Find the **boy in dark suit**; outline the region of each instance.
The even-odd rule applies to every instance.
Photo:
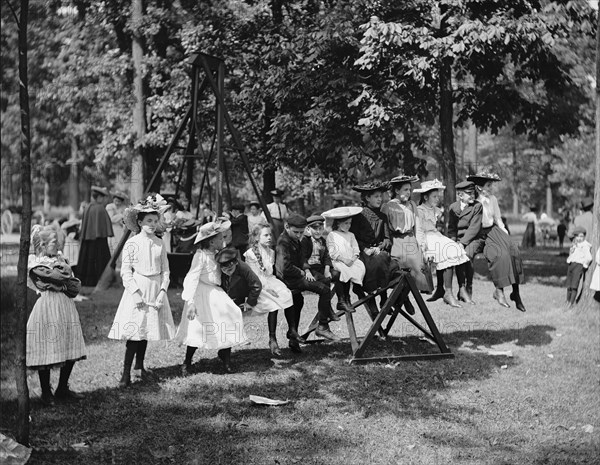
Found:
[[[285,310],[286,319],[289,327],[288,336],[290,348],[295,352],[300,352],[299,344],[306,342],[298,333],[298,328],[303,301],[302,291],[310,291],[319,294],[318,308],[319,324],[315,334],[323,338],[335,341],[340,339],[329,328],[328,322],[331,311],[331,291],[330,286],[316,280],[312,273],[308,264],[303,257],[300,241],[303,237],[307,222],[303,216],[296,214],[292,214],[287,219],[282,233],[277,240],[276,255],[276,276],[293,292],[294,306]]]
[[[470,181],[465,181],[456,185],[456,189],[459,200],[451,204],[449,208],[448,237],[459,243],[463,246],[470,261],[456,267],[456,273],[459,286],[458,298],[462,301],[472,304],[472,286],[474,271],[472,261],[477,254],[483,251],[486,239],[482,233],[482,224],[483,206],[476,199],[475,184]]]

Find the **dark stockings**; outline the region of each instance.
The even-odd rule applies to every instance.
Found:
[[[185,359],[184,364],[188,366],[191,366],[192,364],[192,359],[194,354],[197,349],[196,347],[188,346],[187,346]]]
[[[278,311],[273,311],[268,314],[268,321],[269,339],[272,340],[276,340],[277,321],[278,315]]]

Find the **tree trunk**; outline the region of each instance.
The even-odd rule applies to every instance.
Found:
[[[445,207],[456,200],[455,188],[456,180],[456,159],[454,149],[453,118],[452,74],[451,69],[452,60],[448,58],[444,58],[441,63],[439,76],[440,82],[440,123],[441,151],[439,163],[443,180],[446,187]]]
[[[28,13],[28,0],[20,0],[20,16],[18,25],[19,43],[19,94],[21,117],[21,178],[22,200],[22,215],[16,296],[17,325],[16,330],[16,381],[18,398],[17,441],[24,445],[29,446],[29,394],[27,382],[26,354],[27,310],[27,266],[30,244],[31,216],[32,203],[31,192],[31,143],[28,86],[27,39]]]
[[[145,105],[143,83],[143,75],[142,68],[143,52],[142,37],[139,29],[143,18],[143,0],[132,0],[132,28],[133,32],[132,53],[134,71],[133,86],[135,100],[135,104],[133,112],[133,121],[134,131],[136,135],[135,147],[131,167],[130,192],[130,200],[134,203],[142,198],[144,190],[144,153],[142,141],[146,131],[145,120]]]
[[[79,183],[78,160],[78,146],[77,141],[74,136],[71,141],[71,159],[67,162],[70,166],[69,187],[69,203],[75,214],[78,212],[79,206]]]
[[[600,86],[596,84],[596,140],[595,187],[594,195],[593,218],[592,234],[590,239],[592,244],[592,254],[594,258],[600,246],[600,187],[600,148]],[[595,293],[590,289],[591,279],[595,266],[600,266],[594,263],[586,274],[586,278],[584,282],[584,293],[581,302],[581,306],[586,310],[592,310],[597,311],[600,306],[600,303],[595,298]],[[596,83],[600,82],[600,16],[599,14],[597,28],[596,67]]]
[[[513,199],[513,205],[512,212],[515,216],[519,214],[519,208],[518,185],[518,170],[517,151],[515,143],[513,139],[512,152],[512,180],[511,187]]]

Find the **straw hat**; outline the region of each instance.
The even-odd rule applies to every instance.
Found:
[[[125,225],[131,232],[139,233],[140,228],[137,222],[138,214],[142,212],[147,213],[153,212],[158,214],[159,216],[165,212],[168,207],[168,205],[164,198],[159,194],[151,194],[137,204],[129,207],[124,210],[123,219]]]
[[[481,171],[476,174],[467,176],[467,180],[472,181],[477,184],[481,184],[488,181],[492,181],[496,182],[501,180],[500,176],[494,173],[486,171]]]
[[[395,177],[389,181],[390,186],[391,185],[398,184],[413,183],[418,181],[420,179],[416,176],[409,176],[402,173],[401,174]]]
[[[108,197],[109,195],[109,193],[107,189],[102,187],[96,186],[92,186],[91,189],[91,191]]]
[[[345,219],[356,215],[362,212],[363,207],[357,206],[342,206],[344,207],[339,207],[323,212],[321,216],[325,218],[337,219],[338,220]]]
[[[438,179],[434,179],[434,180],[425,181],[421,183],[421,187],[417,189],[414,189],[413,193],[425,193],[429,192],[433,190],[443,190],[446,188]]]
[[[218,219],[214,222],[210,222],[201,226],[194,243],[198,243],[205,240],[213,237],[220,233],[224,232],[231,227],[231,222],[227,220]]]
[[[367,194],[368,193],[373,193],[379,191],[386,191],[389,187],[389,183],[385,182],[377,181],[372,182],[361,185],[352,187],[354,191]]]
[[[124,201],[128,200],[128,197],[124,192],[120,191],[115,191],[112,195],[113,198],[118,198]]]

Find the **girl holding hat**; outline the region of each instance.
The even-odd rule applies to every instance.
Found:
[[[167,296],[170,274],[167,252],[163,242],[155,233],[159,225],[161,215],[167,207],[166,201],[158,194],[152,194],[134,206],[127,208],[124,213],[124,225],[135,234],[124,245],[121,270],[121,276],[125,289],[117,310],[111,330],[108,336],[110,339],[127,340],[123,371],[119,386],[126,387],[131,383],[131,367],[135,356],[134,370],[144,379],[148,373],[143,364],[148,341],[171,340],[174,332],[174,324]]]
[[[340,274],[339,279],[339,283],[341,283],[343,292],[337,296],[339,301],[341,297],[341,310],[348,312],[355,312],[350,303],[350,288],[352,282],[356,286],[360,286],[359,294],[361,292],[366,270],[363,262],[359,259],[360,249],[354,235],[350,230],[353,217],[362,211],[362,207],[338,207],[323,213],[322,217],[333,219],[332,231],[328,235],[326,241],[328,250],[333,266]]]
[[[71,372],[76,361],[86,358],[84,341],[77,309],[72,299],[78,294],[81,286],[80,281],[74,277],[69,265],[61,253],[63,235],[52,226],[35,225],[32,230],[31,241],[34,253],[28,258],[28,286],[41,295],[35,304],[27,322],[26,363],[28,368],[38,371],[42,393],[42,402],[47,405],[53,404],[55,399],[78,400],[84,397],[69,390],[68,382]],[[50,383],[50,369],[60,367],[60,377],[58,386],[53,396]]]
[[[420,221],[417,214],[417,204],[411,200],[412,188],[412,183],[419,179],[415,176],[399,175],[390,181],[392,199],[383,206],[381,212],[387,216],[390,233],[392,240],[391,256],[396,260],[400,268],[409,268],[420,290],[431,291],[426,277],[422,270],[424,266],[423,255],[416,238],[417,222]]]
[[[496,288],[492,297],[504,307],[511,307],[506,300],[503,288],[512,285],[512,291],[509,298],[514,301],[518,310],[525,312],[526,310],[520,296],[519,284],[524,282],[524,278],[522,262],[518,248],[512,241],[502,219],[497,199],[492,193],[493,184],[501,180],[499,176],[493,173],[481,172],[475,175],[468,176],[467,180],[475,183],[478,194],[477,201],[483,205],[482,224],[482,232],[485,236],[485,244],[482,252],[486,258],[492,280]]]
[[[441,182],[436,180],[423,182],[420,188],[413,191],[421,194],[421,203],[418,207],[417,240],[427,261],[431,261],[435,264],[438,276],[443,275],[443,279],[445,291],[443,298],[444,302],[453,307],[461,307],[454,296],[452,290],[452,282],[455,268],[469,261],[464,249],[459,244],[440,233],[437,228],[437,222],[443,213],[438,206],[440,202],[440,193],[445,187]]]
[[[185,372],[191,368],[193,356],[197,348],[216,349],[227,373],[233,372],[230,365],[231,348],[246,341],[242,313],[240,309],[221,287],[221,269],[215,258],[216,253],[223,247],[223,232],[230,228],[231,222],[220,220],[202,225],[194,242],[201,244],[193,258],[190,269],[184,280],[182,296],[184,307],[181,321],[175,339],[179,344],[187,346],[184,364]]]
[[[258,301],[254,309],[254,313],[268,313],[269,347],[273,355],[281,355],[276,336],[278,309],[289,309],[293,307],[293,297],[291,292],[282,281],[278,280],[274,274],[275,253],[271,246],[273,238],[271,227],[265,224],[260,224],[251,229],[249,241],[249,249],[244,253],[245,261],[260,280],[262,285],[262,290],[259,296]]]

